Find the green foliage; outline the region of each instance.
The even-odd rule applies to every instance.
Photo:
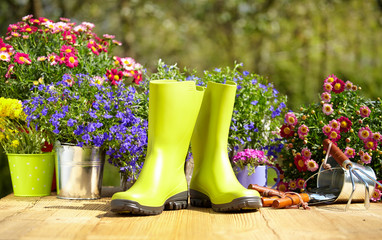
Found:
[[[196,81],[197,85],[206,87],[209,81],[223,83],[230,81],[237,83],[237,90],[231,126],[229,134],[228,145],[231,159],[237,151],[247,148],[256,149],[261,149],[265,147],[269,154],[273,155],[280,150],[281,144],[276,135],[278,127],[282,121],[283,112],[286,111],[286,97],[279,93],[265,77],[245,71],[241,72],[242,64],[235,63],[233,68],[229,67],[217,68],[211,71],[204,71],[200,76],[196,70],[189,70],[186,68],[182,71],[175,65],[168,66],[160,60],[157,66],[157,72],[152,74],[146,73],[147,80],[163,79],[188,80]]]

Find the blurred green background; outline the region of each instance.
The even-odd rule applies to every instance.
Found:
[[[349,80],[363,88],[364,95],[373,98],[381,96],[382,82],[382,0],[236,0],[181,0],[177,1],[161,0],[41,0],[2,0],[0,4],[0,35],[4,35],[9,24],[20,21],[23,16],[32,14],[36,17],[45,17],[56,21],[61,17],[69,18],[74,22],[93,22],[96,26],[94,31],[100,35],[111,34],[124,45],[116,49],[115,55],[133,57],[151,71],[155,70],[159,58],[166,63],[199,70],[210,70],[216,67],[232,66],[235,60],[244,63],[244,69],[267,77],[280,92],[288,96],[288,107],[295,111],[301,106],[318,100],[317,95],[321,92],[323,80],[331,73],[344,80]],[[8,193],[4,187],[0,187],[0,196]],[[4,183],[7,179],[0,179]]]

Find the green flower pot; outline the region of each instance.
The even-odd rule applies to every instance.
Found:
[[[50,195],[53,177],[55,155],[54,151],[50,153],[38,154],[7,154],[8,158],[9,167],[11,175],[12,185],[14,193],[14,196],[45,196]]]

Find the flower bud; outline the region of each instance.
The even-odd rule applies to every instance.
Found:
[[[311,114],[314,114],[316,112],[313,110],[311,110]]]
[[[302,120],[306,120],[307,116],[305,115],[303,115],[302,118]]]
[[[354,129],[352,128],[349,130],[352,134],[354,131]]]
[[[350,143],[351,139],[350,138],[346,138],[345,142],[346,141],[348,143]]]
[[[360,118],[358,121],[359,124],[362,124],[363,122],[362,118],[361,120]]]

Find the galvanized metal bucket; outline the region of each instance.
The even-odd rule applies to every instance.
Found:
[[[343,168],[336,162],[334,158],[328,157],[327,163],[331,165],[331,170],[325,170],[321,165],[317,179],[317,185],[319,192],[324,193],[330,193],[334,195],[333,199],[328,199],[328,201],[333,202],[347,202],[351,195],[353,188],[351,178],[351,172]],[[376,177],[375,173],[371,167],[361,165],[356,163],[352,163],[354,167],[363,170],[363,172],[360,171],[359,174],[368,185],[369,189],[368,193],[370,198],[374,191],[375,185],[374,181],[367,176],[368,175],[375,179]],[[352,202],[364,202],[365,200],[366,187],[364,182],[362,182],[358,177],[353,177],[355,185],[355,190],[352,197]]]
[[[56,171],[57,193],[57,198],[70,199],[99,199],[101,196],[104,162],[105,164],[105,153],[99,147],[80,147],[69,144],[58,144],[56,146]]]

